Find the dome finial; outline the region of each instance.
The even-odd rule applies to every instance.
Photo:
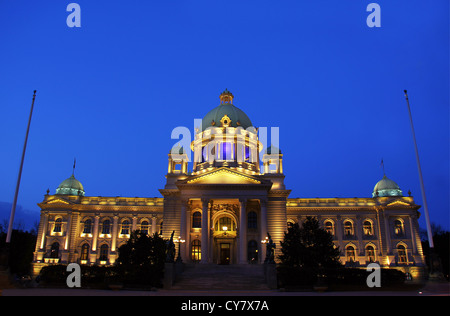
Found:
[[[74,158],[73,169],[72,176],[74,176],[74,172],[76,165],[76,158]]]
[[[230,103],[231,105],[234,97],[233,95],[229,90],[228,92],[227,87],[221,94],[220,96],[221,104],[226,103]]]

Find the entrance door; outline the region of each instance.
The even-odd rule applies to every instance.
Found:
[[[228,243],[221,243],[220,246],[220,264],[229,264],[230,262],[230,244]]]

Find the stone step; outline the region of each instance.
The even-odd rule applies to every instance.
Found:
[[[264,276],[264,265],[228,265],[206,264],[186,264],[184,272],[177,277],[172,289],[177,289],[181,290],[185,289],[196,290],[268,290]]]

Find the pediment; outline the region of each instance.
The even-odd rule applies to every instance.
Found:
[[[64,204],[66,205],[71,204],[71,203],[63,199],[57,198],[55,199],[51,199],[53,200],[46,201],[46,204]]]
[[[392,202],[386,204],[386,206],[410,206],[410,204],[406,202],[398,200],[396,200]]]
[[[185,183],[188,184],[262,184],[261,180],[249,175],[226,168],[219,168],[219,169],[208,172],[204,174],[194,176],[190,179],[186,179]]]

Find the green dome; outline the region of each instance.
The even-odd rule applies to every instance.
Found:
[[[85,192],[82,184],[72,175],[71,177],[65,180],[60,184],[56,190],[56,194],[73,195],[79,195],[84,196]]]
[[[223,126],[221,121],[225,116],[229,117],[223,121],[227,124],[226,126],[234,127],[238,127],[240,126],[245,129],[254,125],[246,114],[240,109],[232,104],[233,96],[227,89],[220,95],[221,104],[207,113],[202,121],[202,130],[205,130],[209,127],[214,126],[218,127]],[[228,118],[230,121],[229,123]]]
[[[393,181],[388,178],[387,178],[385,174],[382,179],[376,184],[373,191],[372,196],[373,197],[380,196],[378,197],[399,196],[403,196],[399,186]]]

